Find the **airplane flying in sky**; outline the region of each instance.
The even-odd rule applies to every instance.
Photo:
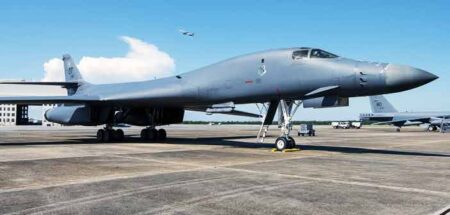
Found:
[[[370,101],[372,113],[364,113],[360,114],[360,121],[371,121],[378,122],[374,124],[388,124],[396,126],[398,132],[404,126],[427,124],[429,125],[428,129],[431,131],[434,131],[441,127],[442,124],[450,124],[450,112],[398,112],[384,96],[380,95],[378,96],[370,96]]]
[[[221,113],[253,116],[251,113],[235,111],[234,104],[260,103],[267,104],[262,126],[270,125],[279,106],[282,113],[282,133],[275,143],[276,148],[280,150],[295,147],[295,142],[289,135],[292,128],[291,120],[300,103],[305,107],[319,108],[349,106],[349,97],[365,96],[399,92],[420,86],[439,78],[421,69],[393,64],[364,62],[341,57],[318,48],[298,48],[278,49],[258,52],[229,59],[180,75],[155,80],[129,83],[95,85],[84,81],[81,74],[69,55],[63,55],[66,82],[7,82],[2,84],[23,84],[58,85],[67,88],[68,96],[0,97],[0,103],[19,104],[41,104],[45,103],[62,104],[45,113],[45,118],[50,121],[67,125],[82,125],[89,126],[106,125],[104,129],[97,130],[97,141],[123,140],[123,131],[112,129],[115,124],[123,123],[147,127],[141,131],[141,138],[145,140],[164,140],[167,132],[163,129],[156,130],[157,126],[182,123],[185,110],[204,111],[208,113]]]
[[[194,37],[195,33],[193,32],[186,31],[182,29],[180,29],[179,32],[183,35],[187,36]]]

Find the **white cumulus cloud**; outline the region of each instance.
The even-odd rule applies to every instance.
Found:
[[[174,72],[175,66],[174,60],[166,53],[160,50],[154,45],[132,37],[124,36],[120,39],[129,45],[129,51],[124,57],[114,57],[110,58],[104,57],[92,57],[86,56],[82,57],[78,65],[77,65],[84,79],[89,82],[96,83],[113,83],[133,81],[139,81],[170,76]],[[64,81],[63,61],[58,58],[53,58],[46,62],[44,65],[45,76],[43,81]]]
[[[64,81],[64,73],[63,62],[61,59],[57,58],[53,58],[48,61],[43,65],[44,67],[45,75],[43,81]]]

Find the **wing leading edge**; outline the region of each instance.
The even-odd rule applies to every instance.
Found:
[[[25,104],[32,105],[49,104],[70,103],[87,103],[98,102],[102,101],[97,97],[87,96],[19,96],[17,97],[0,97],[0,103],[5,104]]]
[[[429,123],[429,122],[431,118],[427,117],[429,118],[410,118],[398,120],[387,121],[383,122],[374,123],[374,125],[378,125],[391,124],[395,125],[398,124],[404,124],[408,122],[412,122],[410,123],[415,124]]]
[[[0,84],[5,85],[32,85],[51,86],[60,86],[64,88],[72,88],[80,86],[78,82],[27,82],[19,81],[17,82],[0,82]]]

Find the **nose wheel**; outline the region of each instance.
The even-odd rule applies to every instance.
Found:
[[[278,151],[282,151],[286,149],[290,149],[295,148],[296,144],[294,139],[292,137],[288,136],[289,137],[280,137],[276,139],[275,143],[275,147]]]

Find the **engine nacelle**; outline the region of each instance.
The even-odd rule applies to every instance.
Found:
[[[303,100],[303,107],[306,108],[321,108],[336,107],[340,107],[349,106],[349,99],[348,97],[330,96],[324,96],[326,97],[321,97],[310,99]]]
[[[92,124],[91,115],[91,108],[90,108],[86,106],[59,106],[61,107],[56,107],[47,111],[44,115],[45,119],[51,122],[53,122],[65,125],[90,125]]]
[[[182,123],[184,116],[184,108],[135,108],[117,112],[114,114],[113,108],[78,105],[76,106],[64,106],[56,107],[47,111],[45,114],[45,118],[49,121],[65,125],[84,125],[88,126],[105,124],[110,123],[123,123],[140,126],[148,126],[152,125],[155,126]]]

